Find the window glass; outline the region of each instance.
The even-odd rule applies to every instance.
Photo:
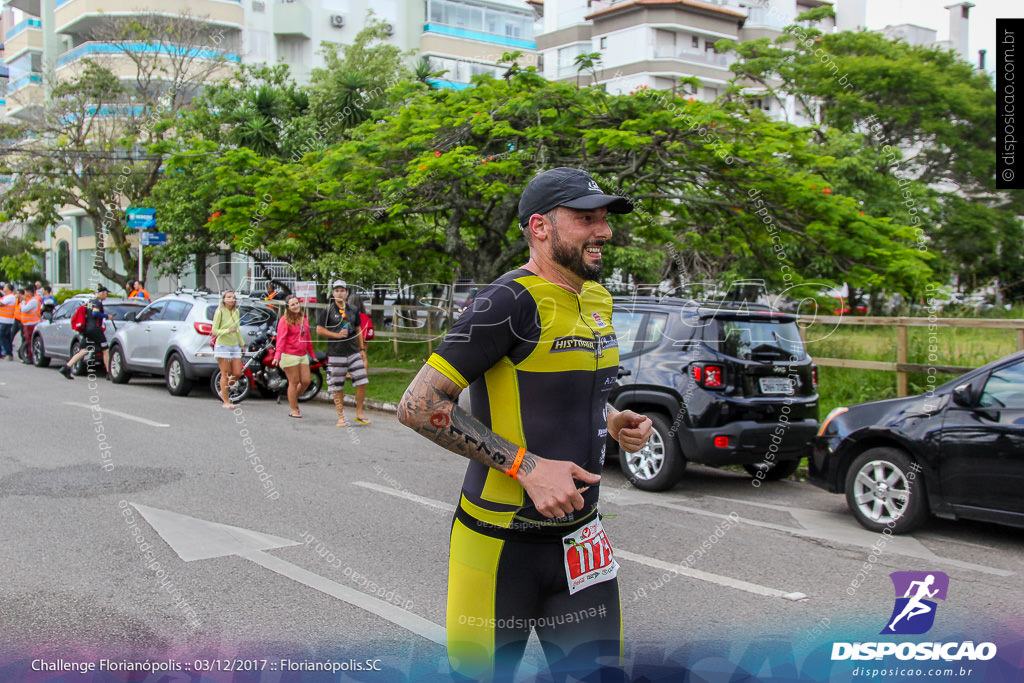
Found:
[[[657,345],[663,338],[667,324],[668,315],[664,313],[652,313],[649,318],[641,342],[644,347]]]
[[[85,305],[87,302],[83,300],[73,299],[65,302],[58,308],[54,315],[54,319],[70,317],[79,305]]]
[[[162,319],[169,321],[185,321],[193,305],[182,301],[169,301]]]
[[[631,353],[639,349],[638,340],[639,332],[645,313],[639,312],[628,312],[616,309],[613,316],[613,324],[619,347],[620,356]]]
[[[113,320],[118,321],[125,320],[125,316],[130,312],[140,312],[143,308],[135,305],[121,304],[115,304],[111,305],[105,305],[104,309],[106,313],[113,315]]]
[[[162,315],[167,305],[167,301],[158,301],[147,307],[137,318],[137,322],[152,322],[162,319]]]
[[[1011,366],[993,372],[987,381],[981,399],[981,405],[986,407],[999,408],[1024,409],[1024,362],[1020,362]]]
[[[744,360],[800,361],[807,357],[795,322],[785,322],[738,320],[723,319],[719,321],[718,350],[727,355]]]
[[[58,256],[57,281],[60,283],[70,283],[70,250],[69,243],[65,240],[60,240],[58,244],[57,252]]]

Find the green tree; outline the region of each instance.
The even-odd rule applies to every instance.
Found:
[[[796,116],[809,120],[816,136],[811,141],[821,161],[813,166],[838,192],[855,198],[867,214],[889,217],[916,229],[920,245],[931,252],[933,268],[944,277],[965,272],[956,255],[979,250],[981,244],[993,249],[1007,239],[1024,239],[1024,228],[1013,216],[1024,212],[1023,198],[995,191],[995,93],[989,78],[948,50],[911,45],[871,32],[822,33],[813,22],[833,12],[829,6],[804,13],[777,40],[761,39],[740,44],[720,40],[719,49],[733,49],[740,58],[731,68],[736,74],[730,95],[731,105],[747,109],[751,97],[794,98]],[[1009,271],[997,267],[998,251],[979,258],[961,283],[971,289],[994,278],[1004,283]],[[970,219],[962,203],[976,204],[991,220],[983,224]],[[888,288],[884,282],[871,293],[878,295]],[[960,237],[978,240],[972,244],[955,242]]]
[[[812,189],[828,185],[822,176],[799,170],[812,161],[805,130],[764,119],[753,122],[713,105],[648,95],[612,96],[597,89],[547,82],[529,68],[502,80],[481,76],[470,89],[429,91],[411,83],[400,91],[404,104],[388,118],[365,123],[351,132],[351,139],[328,150],[318,162],[299,169],[281,168],[267,185],[290,186],[289,196],[307,198],[298,202],[299,217],[282,214],[277,220],[293,219],[293,241],[281,247],[296,254],[334,234],[339,240],[434,271],[445,268],[484,281],[516,265],[525,255],[525,242],[516,226],[519,191],[536,172],[557,166],[587,167],[607,189],[630,197],[639,209],[635,215],[617,220],[614,244],[607,252],[607,265],[622,272],[629,281],[649,281],[661,278],[666,243],[713,263],[711,277],[746,275],[753,262],[777,284],[796,283],[802,278],[780,271],[771,235],[764,232],[764,215],[770,211],[795,267],[814,267],[823,278],[849,277],[866,284],[890,279],[909,289],[929,272],[912,248],[913,234],[909,227],[863,214],[854,199]],[[318,229],[322,220],[328,221],[329,230]],[[755,189],[763,205],[756,206]]]
[[[261,244],[251,239],[240,248],[231,244],[233,235],[217,227],[214,207],[219,200],[236,192],[245,193],[252,189],[236,178],[230,183],[222,182],[235,168],[242,168],[246,178],[255,179],[267,171],[266,167],[300,155],[303,145],[312,138],[313,121],[310,115],[308,93],[295,84],[285,64],[270,67],[246,65],[238,68],[231,77],[210,85],[180,117],[174,137],[161,144],[159,150],[168,155],[161,179],[152,192],[154,205],[168,234],[168,244],[157,250],[156,257],[163,272],[179,274],[194,270],[198,286],[205,286],[207,257],[233,246],[239,251],[256,252]]]

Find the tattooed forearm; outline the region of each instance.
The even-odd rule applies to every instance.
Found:
[[[432,367],[425,366],[409,386],[399,406],[398,415],[400,422],[445,448],[487,466],[506,471],[511,467],[519,447],[496,434],[455,404],[460,390],[458,386]],[[520,472],[531,472],[536,463],[535,456],[526,453],[519,467]]]

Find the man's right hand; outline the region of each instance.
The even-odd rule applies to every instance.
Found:
[[[590,473],[574,463],[546,459],[533,455],[536,465],[528,472],[521,471],[516,477],[527,493],[538,511],[547,518],[561,517],[583,508],[584,504],[583,497],[574,480],[578,480],[587,484],[596,484],[601,480],[600,475]]]

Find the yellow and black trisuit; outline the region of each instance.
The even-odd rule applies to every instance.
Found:
[[[584,509],[553,521],[540,515],[520,484],[499,471],[474,461],[469,464],[451,535],[447,620],[449,660],[457,673],[475,680],[510,677],[522,656],[532,627],[536,628],[552,671],[581,673],[596,668],[598,656],[606,665],[622,656],[622,639],[618,586],[614,573],[571,594],[569,573],[584,573],[600,564],[602,553],[563,537],[597,522],[599,485],[583,492]],[[591,473],[600,473],[605,455],[607,396],[618,376],[618,347],[612,324],[612,297],[601,285],[587,281],[578,295],[537,276],[524,268],[505,274],[478,294],[471,309],[457,322],[427,363],[470,393],[473,415],[497,434],[541,457],[574,462]],[[609,560],[612,552],[604,538]]]

